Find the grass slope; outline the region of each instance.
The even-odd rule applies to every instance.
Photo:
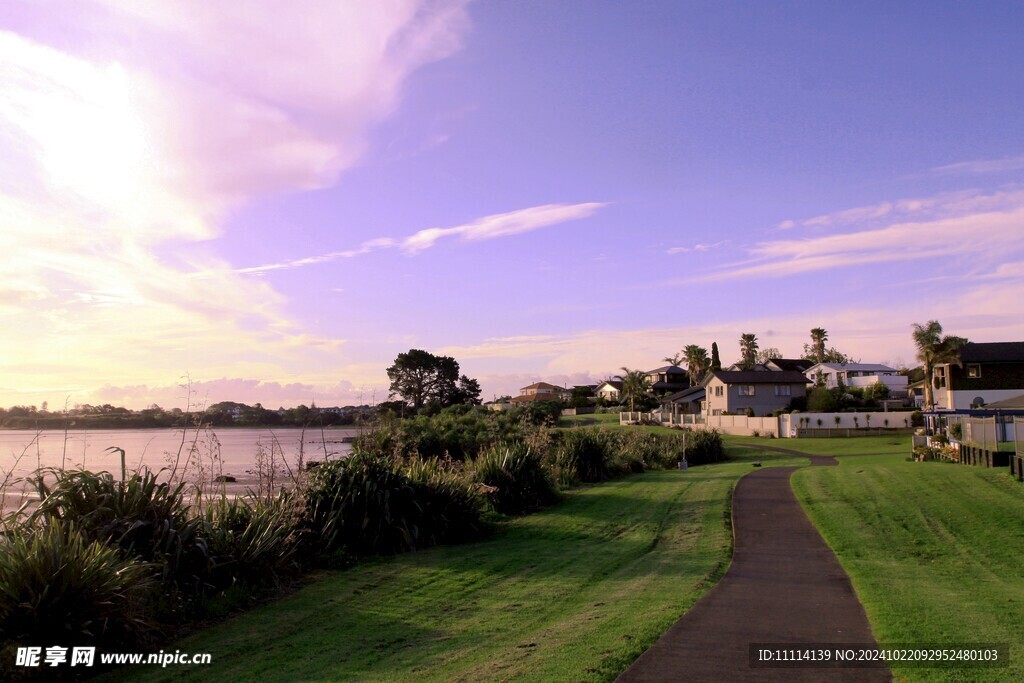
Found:
[[[281,600],[195,634],[165,649],[213,653],[213,666],[129,672],[132,680],[172,680],[175,676],[209,680],[611,680],[655,641],[725,572],[732,551],[727,512],[733,486],[756,459],[768,464],[806,464],[806,460],[737,449],[737,461],[679,471],[651,472],[570,493],[564,503],[541,513],[503,523],[497,535],[486,542],[439,548],[374,561],[334,575]]]
[[[1020,652],[1019,640],[1024,614],[1024,487],[1008,478],[1005,468],[994,470],[940,463],[907,463],[905,454],[840,458],[839,468],[808,468],[793,474],[793,487],[805,509],[846,569],[866,610],[878,641],[886,643],[1013,643],[1010,669],[949,669],[893,667],[898,681],[993,681],[1024,680],[1024,659]],[[839,450],[850,452],[845,446],[869,439],[849,439]],[[800,450],[810,440],[799,440]]]

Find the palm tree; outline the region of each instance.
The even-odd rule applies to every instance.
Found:
[[[711,360],[706,349],[697,345],[686,345],[684,351],[688,374],[691,385],[695,385],[699,383],[705,373],[709,368],[711,364]]]
[[[934,405],[933,395],[934,373],[936,365],[951,363],[962,366],[959,354],[960,347],[967,343],[967,339],[951,335],[942,336],[943,329],[939,321],[931,320],[925,325],[914,323],[912,335],[917,351],[917,359],[922,362],[925,374],[924,399],[926,407]]]
[[[646,395],[650,388],[650,381],[645,372],[641,370],[631,370],[626,367],[622,367],[623,374],[617,377],[623,383],[620,392],[622,400],[628,400],[630,404],[630,412],[634,412],[634,408],[635,400],[641,399]]]
[[[812,342],[811,346],[813,355],[816,362],[820,363],[824,362],[826,348],[825,343],[828,339],[828,334],[826,329],[820,327],[811,329],[810,333]]]
[[[677,353],[672,356],[661,359],[672,366],[679,366],[684,359],[684,355],[680,353]]]
[[[756,362],[758,347],[757,339],[755,334],[747,333],[743,333],[739,342],[742,356],[742,361],[743,368],[748,370],[753,369]]]

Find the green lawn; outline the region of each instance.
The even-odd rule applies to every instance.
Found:
[[[655,641],[725,572],[732,552],[727,512],[734,484],[759,459],[766,465],[805,464],[807,460],[737,449],[737,461],[679,471],[655,471],[569,493],[564,502],[544,512],[502,523],[497,535],[485,542],[440,548],[369,562],[309,585],[295,594],[188,637],[164,650],[213,653],[213,666],[125,671],[134,680],[166,680],[190,674],[196,679],[282,681],[305,680],[611,680]]]
[[[612,426],[619,427],[619,415],[616,413],[591,413],[593,414],[566,416],[561,416],[558,427],[589,426],[605,426],[610,427]]]
[[[746,444],[788,449],[816,455],[831,455],[835,456],[877,454],[897,454],[907,458],[911,451],[911,437],[907,435],[874,436],[841,438],[766,439],[762,437],[728,436],[722,437],[727,444]]]
[[[905,461],[909,446],[903,454],[840,458],[839,468],[807,468],[794,474],[793,486],[804,507],[849,574],[879,642],[949,644],[994,642],[1013,643],[1011,669],[976,669],[893,668],[898,681],[995,681],[1024,680],[1024,662],[1020,642],[1024,609],[1024,487],[1009,478],[1006,468],[988,469],[944,463],[915,463]],[[867,438],[842,440],[841,452],[856,453],[855,442],[868,442]],[[792,441],[803,447],[808,440]]]

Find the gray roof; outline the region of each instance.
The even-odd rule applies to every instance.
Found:
[[[686,371],[680,367],[675,365],[667,365],[655,369],[646,371],[645,374],[663,373],[667,373],[678,374],[676,373],[686,374]]]
[[[706,395],[706,391],[704,387],[700,386],[696,386],[677,392],[666,397],[665,401],[674,403],[681,402],[690,402],[703,399]]]
[[[706,387],[711,378],[717,378],[727,384],[804,384],[812,382],[803,373],[796,371],[731,371],[718,370],[709,372],[701,384]]]
[[[989,403],[984,405],[984,410],[1024,410],[1024,394],[995,402]]]
[[[820,366],[829,369],[842,371],[877,372],[897,372],[897,369],[881,364],[855,363],[844,364],[828,362],[824,362],[813,366],[806,371],[811,371]]]

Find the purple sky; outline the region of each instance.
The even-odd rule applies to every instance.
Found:
[[[229,399],[271,406],[382,401],[387,395],[386,366],[412,346],[454,356],[490,398],[537,380],[572,384],[601,379],[625,366],[649,370],[687,344],[719,344],[724,362],[735,360],[744,331],[791,357],[800,354],[811,327],[826,327],[831,344],[865,362],[913,363],[910,324],[938,318],[948,331],[978,341],[1024,340],[1024,87],[1024,6],[1017,2],[762,2],[366,2],[250,3],[13,0],[0,7],[0,405],[102,403],[185,407],[182,377],[193,379],[193,404]]]

